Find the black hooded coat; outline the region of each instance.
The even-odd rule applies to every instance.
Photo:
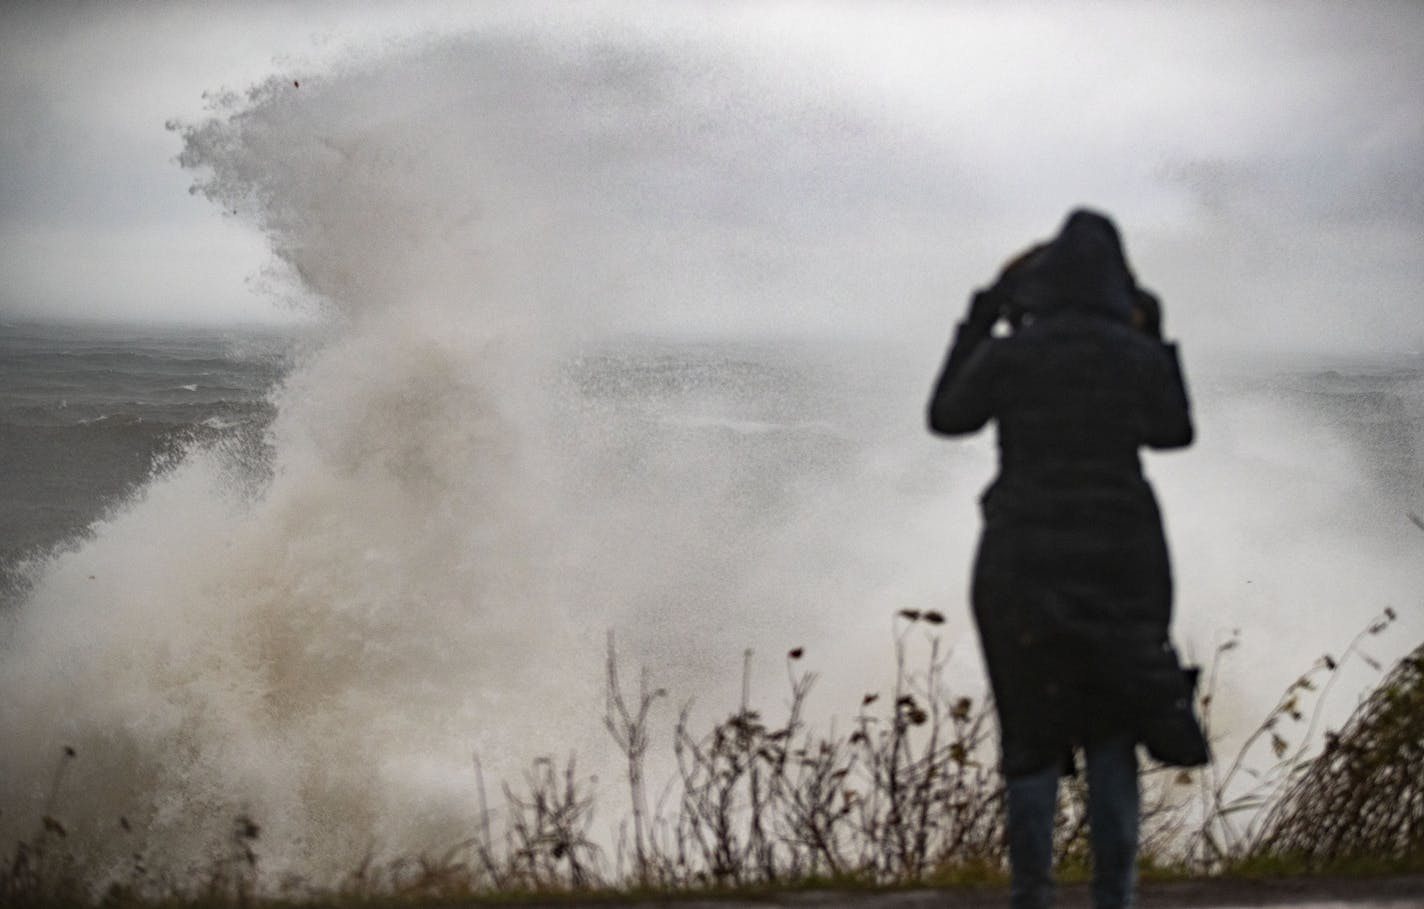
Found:
[[[1057,237],[987,293],[996,295],[989,312],[1001,306],[1018,328],[1008,337],[991,337],[992,320],[972,319],[960,326],[929,404],[930,429],[945,436],[976,432],[992,419],[997,423],[1000,473],[981,498],[984,525],[973,573],[972,604],[1000,720],[1003,772],[1010,777],[1039,771],[1071,756],[1071,747],[1124,731],[1138,735],[1150,709],[1143,690],[1167,643],[1172,604],[1171,571],[1158,506],[1140,467],[1139,448],[1184,448],[1194,436],[1176,348],[1131,327],[1131,311],[1137,290],[1113,224],[1100,214],[1073,212]]]

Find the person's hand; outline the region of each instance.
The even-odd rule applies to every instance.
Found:
[[[1132,319],[1133,325],[1144,333],[1156,340],[1162,340],[1162,331],[1163,313],[1161,301],[1154,293],[1142,288],[1138,288],[1132,312]]]
[[[987,331],[1002,317],[1008,317],[1013,322],[1017,323],[1014,313],[1014,304],[1019,286],[1035,258],[1046,246],[1039,243],[1024,249],[1005,262],[992,286],[975,294],[966,321]]]
[[[966,325],[987,333],[1004,313],[1006,298],[996,287],[976,291],[972,297],[964,320]]]

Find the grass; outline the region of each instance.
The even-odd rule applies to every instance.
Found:
[[[261,868],[262,831],[256,819],[236,816],[225,840],[211,844],[208,867],[181,878],[151,870],[138,854],[126,872],[101,878],[72,854],[59,807],[67,769],[81,757],[68,747],[59,758],[47,808],[30,838],[16,845],[0,873],[0,905],[23,907],[94,906],[374,906],[459,902],[470,906],[762,895],[797,890],[851,891],[907,887],[1000,887],[1007,879],[992,705],[949,690],[938,632],[940,614],[906,610],[895,616],[895,678],[889,691],[865,693],[846,734],[809,729],[802,709],[817,680],[799,648],[785,655],[789,703],[774,719],[750,701],[748,659],[740,704],[709,728],[695,728],[685,708],[675,721],[673,794],[650,809],[645,778],[651,707],[667,694],[640,677],[635,691],[624,684],[613,639],[606,654],[605,726],[624,760],[627,813],[615,843],[607,850],[590,839],[594,794],[573,759],[536,758],[518,782],[501,786],[504,822],[496,830],[478,760],[479,802],[470,837],[442,854],[363,862],[342,880],[328,885],[269,880]],[[1170,768],[1145,767],[1141,873],[1145,880],[1419,872],[1424,869],[1424,782],[1417,773],[1424,750],[1424,646],[1401,661],[1319,754],[1313,753],[1322,705],[1345,662],[1366,657],[1361,647],[1396,619],[1388,609],[1334,657],[1325,655],[1292,683],[1234,756],[1186,775]],[[1057,846],[1061,880],[1086,880],[1089,866],[1084,787],[1079,779],[1062,788]],[[1233,637],[1217,647],[1198,706],[1209,728],[1217,668],[1238,645]],[[1376,820],[1351,839],[1349,824],[1329,823],[1362,811]],[[1322,829],[1339,833],[1320,847]]]

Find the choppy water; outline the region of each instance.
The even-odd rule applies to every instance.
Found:
[[[22,564],[80,536],[87,527],[191,445],[222,442],[254,449],[243,460],[259,466],[261,435],[272,414],[266,395],[283,370],[293,340],[268,330],[34,323],[0,323],[0,600],[19,596]]]
[[[890,612],[907,605],[949,613],[963,678],[976,677],[961,597],[976,527],[972,500],[992,468],[987,438],[962,445],[929,438],[918,420],[935,362],[907,370],[883,344],[607,339],[567,355],[539,381],[546,420],[533,429],[517,414],[491,421],[479,346],[451,350],[448,336],[389,339],[384,361],[344,357],[324,375],[331,353],[270,332],[25,325],[4,328],[0,508],[11,599],[3,662],[9,770],[0,797],[22,811],[46,800],[55,749],[76,742],[91,765],[68,784],[102,811],[143,816],[156,830],[191,830],[193,801],[280,815],[277,835],[297,837],[316,816],[350,827],[312,868],[348,860],[360,837],[393,828],[396,847],[428,844],[459,829],[408,807],[467,786],[461,764],[472,747],[506,770],[548,748],[600,752],[595,710],[601,633],[615,629],[636,659],[682,694],[730,695],[741,649],[807,645],[837,666],[829,710],[847,709],[887,662],[876,642]],[[1271,643],[1293,633],[1310,648],[1332,646],[1416,578],[1405,511],[1419,506],[1422,369],[1408,363],[1358,363],[1246,373],[1207,370],[1194,385],[1203,453],[1193,472],[1165,470],[1164,494],[1183,593],[1178,627],[1189,648],[1208,649],[1226,627],[1244,628],[1256,675],[1273,678],[1266,663],[1296,668]],[[1346,575],[1351,602],[1320,586],[1318,572]]]
[[[275,411],[270,395],[303,348],[300,332],[240,327],[213,328],[28,322],[0,324],[0,588],[15,596],[22,566],[82,537],[90,525],[195,446],[223,445],[260,480],[270,458],[262,439]],[[733,445],[746,460],[732,498],[751,511],[773,511],[789,487],[816,479],[847,479],[874,448],[902,444],[908,427],[898,424],[919,402],[891,410],[880,405],[894,382],[876,371],[876,360],[895,353],[869,344],[624,340],[571,356],[560,368],[576,396],[575,413],[597,408],[619,427],[611,436],[635,444],[651,425],[685,461],[712,447]],[[1419,448],[1422,367],[1398,356],[1389,360],[1258,366],[1254,375],[1228,369],[1197,377],[1194,393],[1210,402],[1229,395],[1234,407],[1285,410],[1304,416],[1343,451],[1299,451],[1301,465],[1323,455],[1356,458],[1362,491],[1396,500],[1403,514],[1418,507],[1424,455]],[[630,448],[615,448],[589,471],[646,485]]]

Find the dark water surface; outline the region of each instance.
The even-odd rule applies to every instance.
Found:
[[[194,443],[244,447],[243,463],[261,466],[264,430],[274,413],[267,396],[293,362],[303,342],[295,331],[248,327],[195,327],[0,322],[0,603],[20,594],[26,563],[71,540]],[[573,359],[567,369],[581,406],[606,407],[611,419],[630,422],[656,421],[664,434],[684,435],[691,450],[734,441],[747,459],[741,499],[766,509],[799,477],[851,471],[874,439],[907,432],[899,423],[916,418],[918,400],[893,415],[876,406],[876,355],[846,356],[844,350],[775,343],[642,341],[617,343]],[[1418,360],[1356,360],[1303,365],[1279,363],[1246,371],[1226,370],[1191,376],[1197,407],[1228,399],[1307,413],[1318,426],[1348,437],[1370,486],[1406,507],[1416,504],[1424,463],[1419,447],[1424,367]],[[926,388],[935,364],[925,364]]]
[[[294,337],[270,329],[76,324],[0,323],[0,600],[14,597],[20,588],[22,563],[73,537],[132,492],[187,445],[225,441],[256,446],[272,412],[265,396],[287,367]]]
[[[6,804],[43,806],[54,749],[84,732],[80,754],[102,754],[113,729],[133,730],[134,766],[178,787],[152,790],[173,804],[259,798],[271,842],[318,842],[331,831],[326,808],[283,815],[312,766],[361,783],[318,793],[364,850],[362,825],[389,806],[466,790],[468,729],[527,721],[515,701],[566,710],[551,736],[598,738],[598,723],[576,727],[587,706],[565,696],[585,679],[577,668],[542,679],[552,657],[581,667],[585,637],[569,615],[614,629],[672,690],[716,693],[730,652],[806,644],[845,666],[832,703],[854,703],[868,687],[870,611],[914,606],[959,610],[976,521],[970,502],[993,465],[989,437],[955,445],[927,435],[922,412],[939,354],[854,341],[606,339],[561,359],[552,377],[539,370],[537,451],[504,447],[511,422],[486,401],[511,397],[504,374],[485,375],[484,347],[441,335],[314,351],[311,338],[264,329],[0,324],[0,602],[21,602],[33,636],[7,656],[15,705],[7,727],[65,736],[0,749],[22,767]],[[1180,470],[1162,471],[1197,639],[1238,624],[1257,631],[1262,663],[1295,668],[1390,602],[1416,631],[1421,549],[1405,512],[1424,512],[1424,367],[1417,358],[1199,368],[1187,367],[1203,441]],[[82,794],[93,825],[130,811],[131,765],[114,762]],[[228,496],[231,465],[258,515],[227,554],[228,522],[205,528],[214,496]],[[539,567],[507,613],[498,582],[525,551]],[[220,454],[181,461],[189,468],[220,467],[214,482],[183,486],[184,470],[148,486],[197,445]],[[199,815],[185,808],[153,830],[172,853],[199,837],[182,824]],[[495,753],[512,766],[552,722],[539,715]],[[145,488],[157,517],[95,527]],[[252,767],[229,747],[258,730],[263,776],[232,790]],[[509,532],[548,496],[551,539]],[[417,811],[405,849],[444,835]],[[1301,892],[1295,905],[1350,904],[1344,892]],[[1229,906],[1259,904],[1219,893],[1176,905]],[[336,848],[317,857],[343,872],[351,859]],[[419,768],[367,783],[370,767]],[[521,472],[551,450],[558,470]],[[366,672],[372,641],[380,645],[380,675]],[[55,671],[70,654],[82,654],[83,671]],[[1349,577],[1345,599],[1328,586],[1336,573]],[[1278,645],[1292,622],[1304,626],[1300,640]],[[548,574],[567,583],[540,600]],[[91,585],[98,563],[116,581]],[[188,748],[204,755],[194,773]]]

